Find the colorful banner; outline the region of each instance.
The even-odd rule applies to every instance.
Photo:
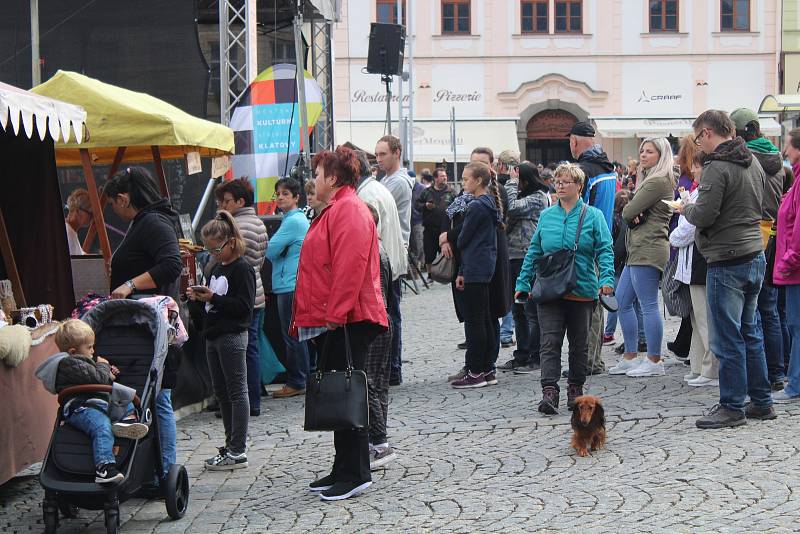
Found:
[[[288,175],[298,158],[301,146],[300,122],[294,64],[280,64],[269,68],[257,77],[233,112],[230,127],[234,130],[235,144],[235,154],[232,159],[232,178],[248,177],[254,185],[256,210],[259,215],[274,213],[274,187],[279,178]],[[308,71],[304,71],[306,102],[309,132],[313,129],[322,111],[322,90]]]

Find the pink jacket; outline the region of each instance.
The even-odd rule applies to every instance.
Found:
[[[795,285],[800,284],[800,186],[796,174],[795,182],[783,199],[778,212],[775,264],[773,274],[773,282],[777,285]]]

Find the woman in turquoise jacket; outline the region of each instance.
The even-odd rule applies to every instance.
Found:
[[[298,207],[300,196],[300,183],[292,178],[283,178],[276,183],[276,199],[278,207],[284,214],[280,227],[269,241],[267,248],[266,255],[272,264],[272,289],[277,299],[279,317],[287,355],[287,381],[282,389],[273,393],[273,398],[283,398],[304,394],[310,363],[308,345],[290,336],[289,332],[293,311],[294,294],[301,247],[310,225],[306,215]]]
[[[578,286],[569,294],[555,301],[537,304],[541,341],[541,382],[544,395],[538,407],[539,412],[550,415],[558,413],[559,395],[559,380],[561,373],[561,350],[565,333],[569,342],[569,368],[567,400],[569,409],[573,409],[575,397],[582,396],[588,362],[588,334],[590,319],[599,294],[612,294],[615,281],[612,238],[602,211],[585,204],[580,196],[585,180],[585,175],[578,165],[566,163],[556,168],[554,181],[559,203],[543,211],[516,282],[516,299],[522,298],[530,293],[535,273],[536,260],[560,250],[573,248],[582,211],[586,208],[575,261]]]

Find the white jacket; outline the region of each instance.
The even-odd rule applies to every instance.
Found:
[[[695,226],[690,223],[684,215],[680,215],[678,225],[669,236],[670,245],[678,249],[678,261],[675,274],[674,279],[688,285],[691,285],[692,264],[693,252],[695,237]],[[699,188],[689,194],[689,203],[695,202],[699,192]]]
[[[400,220],[394,197],[386,187],[374,179],[369,177],[358,185],[357,194],[359,198],[376,209],[379,215],[377,230],[382,244],[390,260],[393,281],[406,274],[408,269],[407,256],[407,249],[402,236]]]

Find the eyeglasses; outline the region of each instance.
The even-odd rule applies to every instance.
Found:
[[[221,254],[222,251],[227,245],[230,241],[230,239],[226,240],[223,244],[218,247],[209,249],[210,248],[205,248],[206,251],[215,256]]]
[[[694,142],[695,146],[700,147],[701,143],[700,142],[705,133],[706,129],[704,127],[696,136]]]
[[[561,188],[565,187],[570,184],[574,184],[577,182],[573,181],[557,181],[553,183],[556,188]]]
[[[216,205],[219,206],[223,205],[229,202],[234,202],[235,200],[234,198],[230,197],[226,197],[224,198],[216,201]]]

